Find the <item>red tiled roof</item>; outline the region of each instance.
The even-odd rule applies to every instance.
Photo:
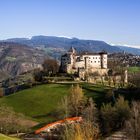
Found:
[[[66,122],[71,123],[69,122],[77,121],[81,122],[82,121],[82,117],[74,117],[70,118],[67,118],[63,120],[57,121],[53,123],[48,124],[41,128],[35,131],[35,134],[38,134],[45,131],[49,130],[49,129],[58,125],[63,124]]]

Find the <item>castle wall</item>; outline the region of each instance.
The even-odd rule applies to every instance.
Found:
[[[86,57],[88,58],[87,62],[87,67],[90,68],[88,67],[97,68],[101,68],[101,56],[99,55],[91,55]]]
[[[81,68],[85,68],[85,66],[84,61],[80,61],[75,63],[75,67],[76,69]]]
[[[76,55],[76,53],[73,48],[72,50],[71,48],[72,52],[68,52],[68,53],[62,56],[61,61],[61,66],[63,70],[64,71],[68,73],[71,73],[78,72],[79,69],[91,70],[92,69],[107,69],[107,54],[103,53],[95,54],[88,54]]]
[[[101,57],[101,62],[102,60],[101,64],[102,66],[101,67],[106,69],[107,67],[107,61],[108,57],[107,59],[107,54],[102,54]]]

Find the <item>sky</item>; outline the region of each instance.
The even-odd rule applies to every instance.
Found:
[[[123,45],[124,44],[136,46],[140,47],[140,0],[0,0],[0,39],[3,39],[19,37],[29,37],[37,35],[57,36],[76,37],[82,39],[102,40],[112,44],[119,44]]]

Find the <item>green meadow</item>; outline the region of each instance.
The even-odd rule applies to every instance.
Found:
[[[128,72],[132,73],[139,72],[140,72],[140,67],[129,67],[128,70]]]
[[[13,109],[17,112],[23,113],[25,115],[33,120],[40,122],[47,122],[54,121],[56,117],[55,115],[52,115],[55,111],[62,98],[67,95],[70,91],[71,85],[73,84],[47,84],[45,85],[41,85],[28,89],[24,90],[8,96],[4,97],[0,99],[0,104],[2,104],[13,107]],[[79,85],[83,88],[83,91],[87,97],[92,97],[99,107],[103,102],[107,101],[106,100],[106,92],[107,92],[109,88],[101,86],[102,85],[96,85],[83,83]]]
[[[18,138],[14,138],[6,136],[7,135],[0,134],[0,140],[20,140]]]

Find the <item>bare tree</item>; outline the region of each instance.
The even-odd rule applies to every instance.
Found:
[[[32,121],[26,119],[25,116],[19,113],[15,113],[13,109],[10,107],[4,106],[6,105],[1,105],[0,108],[0,127],[1,133],[15,133],[20,131],[23,132],[27,132],[25,131],[29,130],[29,128],[36,124],[37,123],[35,123]]]
[[[43,63],[42,65],[44,70],[48,75],[55,74],[58,72],[59,68],[59,66],[57,60],[53,59],[46,59]]]
[[[126,122],[126,126],[125,129],[127,133],[126,133],[131,139],[138,140],[140,139],[140,102],[133,102],[132,105],[131,116],[130,120]]]
[[[0,88],[0,97],[3,97],[4,93],[3,94],[3,90],[4,89]]]
[[[81,87],[78,85],[74,86],[72,86],[67,96],[64,97],[61,102],[59,108],[58,106],[58,110],[61,115],[60,114],[61,118],[63,115],[64,119],[66,117],[78,116],[80,115],[82,111],[85,106],[86,102],[86,97],[85,97]]]
[[[63,134],[62,137],[63,140],[97,140],[99,136],[99,131],[98,127],[94,126],[92,123],[85,121],[81,122],[83,123],[78,123],[71,125],[67,126],[69,125],[66,126]]]
[[[103,106],[101,108],[101,115],[100,119],[101,117],[100,123],[101,121],[101,129],[103,134],[109,134],[113,131],[121,128],[124,126],[126,120],[128,120],[130,116],[130,110],[129,106],[128,101],[124,100],[124,97],[123,96],[119,96],[119,97],[116,101],[114,106],[113,107],[111,103],[107,104],[103,104]]]
[[[97,111],[95,105],[95,104],[92,99],[93,98],[86,98],[82,90],[79,85],[75,85],[77,86],[72,86],[69,93],[66,97],[64,97],[62,101],[58,111],[62,114],[62,112],[64,117],[81,116],[83,119],[82,123],[75,123],[70,125],[66,125],[64,129],[64,131],[62,135],[63,140],[90,140],[94,139],[95,140],[98,138],[99,134],[99,128],[96,120],[97,115]]]

